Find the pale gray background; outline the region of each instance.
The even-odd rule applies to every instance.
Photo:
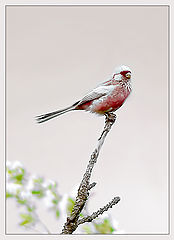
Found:
[[[167,123],[168,56],[167,51],[168,34],[167,17],[168,7],[162,7],[74,7],[29,7],[7,7],[7,77],[7,160],[12,161],[19,160],[32,173],[36,173],[58,181],[60,194],[70,192],[75,185],[79,183],[97,139],[103,126],[104,119],[88,113],[80,112],[69,113],[42,125],[37,125],[34,121],[34,116],[66,106],[78,100],[88,91],[107,78],[116,66],[122,64],[128,65],[132,69],[133,75],[133,90],[132,94],[123,107],[117,111],[117,121],[107,138],[94,171],[92,180],[98,182],[94,190],[95,194],[89,203],[91,212],[97,209],[117,195],[121,197],[121,202],[110,211],[112,215],[119,223],[120,228],[127,233],[168,233],[168,192]],[[14,203],[10,200],[7,209],[7,233],[18,233],[22,230],[17,227],[18,213]],[[52,232],[57,232],[57,222],[48,213],[42,213]]]

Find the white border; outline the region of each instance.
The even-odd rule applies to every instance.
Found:
[[[158,240],[169,239],[174,239],[174,234],[173,230],[172,225],[174,225],[173,218],[174,214],[172,201],[174,192],[172,188],[172,183],[174,182],[173,171],[173,166],[172,162],[173,154],[172,142],[173,138],[173,121],[174,105],[172,104],[174,101],[174,84],[172,83],[173,69],[172,65],[173,55],[173,50],[172,45],[173,39],[172,24],[174,20],[173,14],[174,4],[174,0],[170,0],[162,1],[164,0],[143,1],[139,0],[133,1],[129,0],[129,1],[122,0],[118,1],[114,0],[75,0],[28,0],[1,0],[0,5],[0,24],[1,28],[0,41],[0,80],[0,110],[1,108],[0,117],[0,123],[2,123],[0,129],[0,136],[3,136],[3,140],[0,141],[0,153],[2,157],[1,159],[0,190],[0,239],[34,239],[39,239],[43,238],[48,239],[55,239],[64,238],[68,239],[72,237],[76,239],[89,239],[87,238],[96,239],[106,239],[111,238],[136,240],[147,239],[154,239]],[[85,235],[67,235],[69,236],[57,235],[5,235],[5,191],[4,182],[5,178],[4,174],[5,170],[5,163],[4,159],[5,147],[5,108],[5,6],[8,5],[71,5],[131,5],[170,5],[170,67],[170,114],[170,141],[171,145],[170,152],[171,159],[170,164],[170,202],[172,206],[169,208],[171,209],[170,216],[170,235],[151,235],[147,234],[143,235]]]

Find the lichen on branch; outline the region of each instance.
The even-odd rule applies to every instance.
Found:
[[[103,144],[105,139],[116,119],[116,115],[112,113],[105,113],[105,125],[100,137],[98,140],[98,143],[91,156],[88,164],[79,187],[78,191],[73,210],[72,210],[71,214],[67,219],[66,223],[64,225],[62,232],[62,234],[71,234],[76,230],[79,225],[86,222],[90,222],[100,215],[105,211],[106,211],[114,205],[118,203],[121,199],[118,197],[116,197],[110,202],[102,208],[101,208],[96,212],[95,212],[90,216],[85,217],[81,219],[79,219],[81,213],[84,207],[87,200],[88,200],[89,192],[96,184],[97,183],[90,183],[90,180],[93,168],[96,162],[100,152],[100,150]]]

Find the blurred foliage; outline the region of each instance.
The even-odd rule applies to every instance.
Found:
[[[19,226],[27,228],[34,229],[39,222],[43,226],[44,230],[50,233],[47,227],[43,223],[39,217],[37,213],[37,208],[36,199],[39,199],[39,204],[43,204],[47,209],[51,210],[56,218],[58,220],[61,216],[65,219],[71,213],[74,206],[75,202],[76,193],[70,194],[65,196],[61,196],[58,192],[57,188],[57,184],[55,181],[46,179],[43,177],[38,176],[29,174],[20,162],[16,162],[12,163],[7,161],[6,172],[6,199],[11,198],[15,199],[18,206],[23,208],[25,211],[19,214],[20,218]],[[117,227],[115,223],[107,213],[105,213],[100,217],[90,223],[86,223],[79,226],[75,233],[92,234],[109,234],[118,233]],[[85,207],[80,215],[82,217],[90,215],[87,210],[87,203]]]

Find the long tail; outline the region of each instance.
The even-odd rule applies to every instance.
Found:
[[[36,115],[36,120],[38,123],[42,123],[58,116],[67,112],[74,110],[76,105],[80,102],[79,101],[77,102],[71,106],[67,108],[60,110],[44,114],[37,116]]]

